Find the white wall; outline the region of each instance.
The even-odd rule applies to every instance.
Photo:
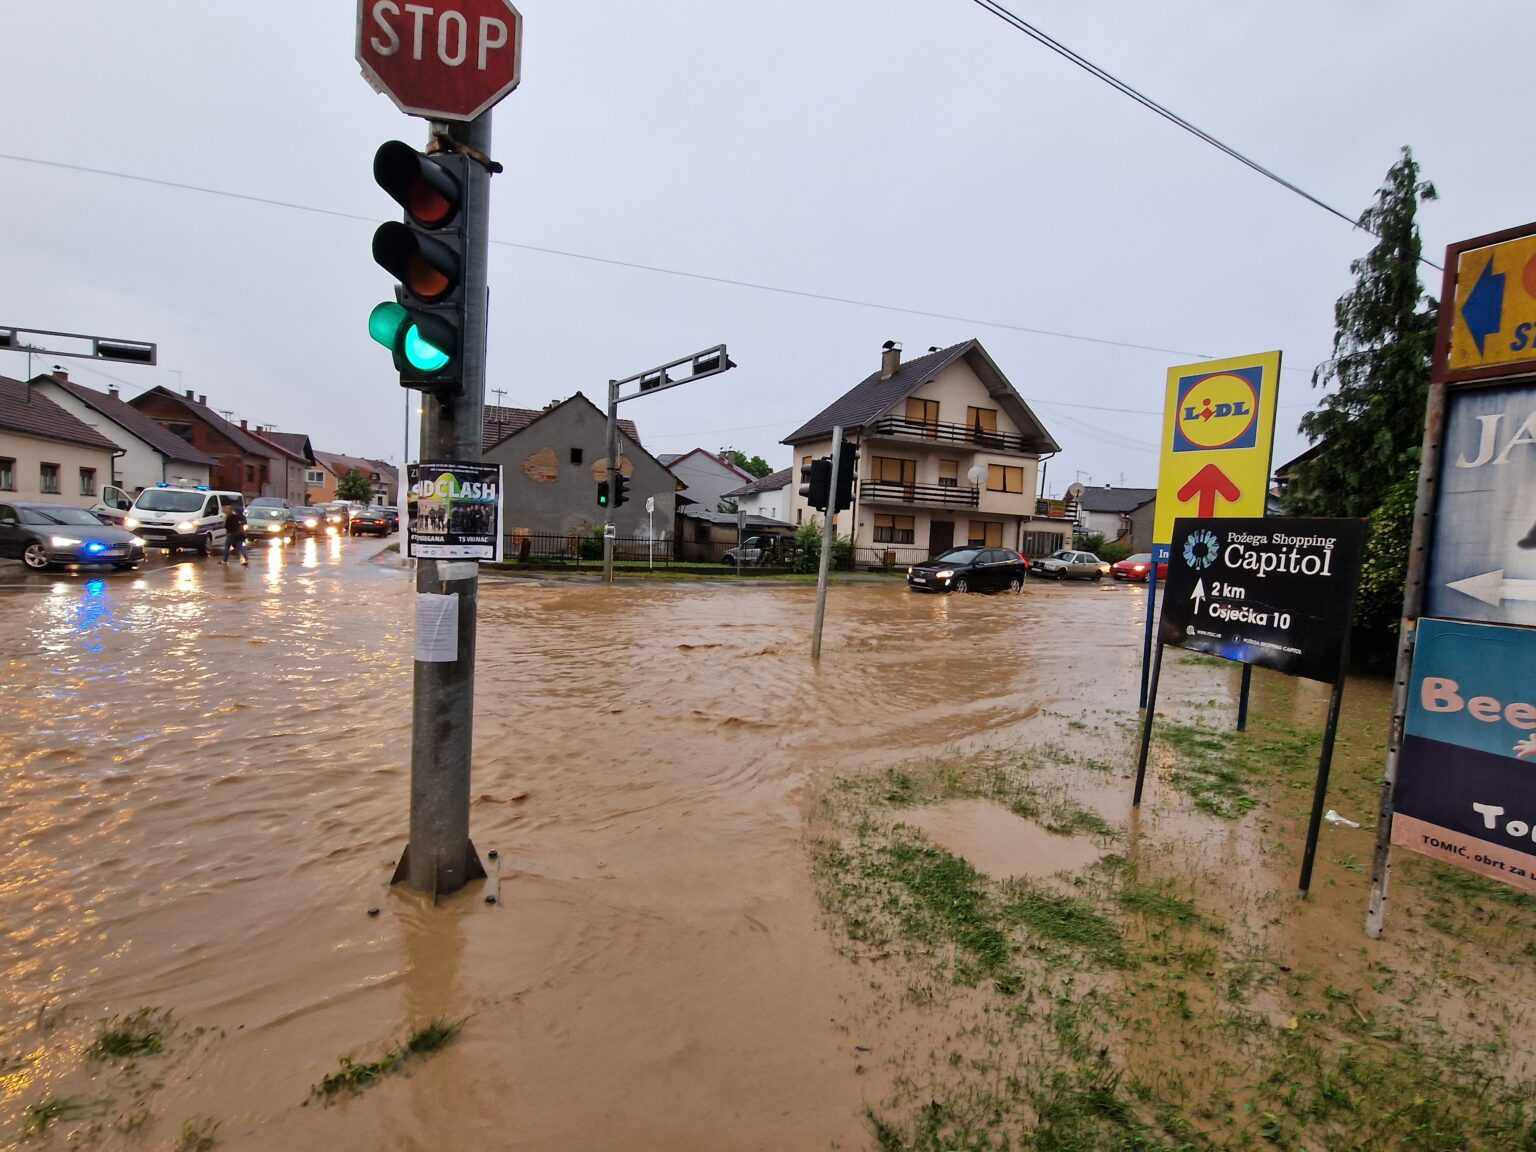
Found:
[[[89,508],[94,504],[102,486],[110,482],[112,455],[110,451],[62,441],[49,440],[0,431],[0,457],[13,460],[14,489],[0,491],[0,500],[59,504]],[[59,465],[59,493],[42,493],[40,487],[40,465],[44,462]],[[83,467],[95,469],[95,495],[81,495],[79,470]]]
[[[208,484],[209,466],[177,461],[167,462],[161,453],[129,431],[82,402],[67,390],[45,380],[35,385],[41,394],[124,449],[124,453],[114,459],[112,476],[103,478],[102,484],[111,483],[126,490],[130,498],[142,487],[150,487],[161,482],[181,481],[194,486]]]
[[[732,491],[749,482],[752,478],[724,466],[701,452],[696,452],[667,466],[673,474],[687,486],[682,494],[706,510],[716,511],[725,493]]]
[[[749,514],[771,518],[786,523],[790,523],[788,507],[790,486],[786,486],[773,491],[761,492],[735,498],[740,508]]]

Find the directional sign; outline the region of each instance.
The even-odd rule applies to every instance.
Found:
[[[431,4],[414,4],[399,0],[358,0],[356,57],[368,82],[376,89],[389,95],[402,112],[438,120],[472,121],[516,88],[519,82],[523,34],[522,16],[509,0],[436,0]]]
[[[1264,514],[1270,469],[1281,354],[1275,352],[1175,367],[1168,371],[1153,541],[1161,557],[1166,557],[1176,518],[1183,517],[1258,517]]]
[[[1337,680],[1361,561],[1364,529],[1358,520],[1275,518],[1180,518],[1173,538],[1159,634],[1161,642],[1328,683]]]
[[[1426,579],[1425,616],[1536,626],[1536,382],[1452,390],[1449,394],[1433,532]]]
[[[1450,245],[1447,255],[1444,304],[1440,310],[1440,327],[1434,363],[1437,378],[1452,383],[1520,373],[1536,373],[1536,224]]]

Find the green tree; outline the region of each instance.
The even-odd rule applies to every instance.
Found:
[[[771,474],[774,470],[771,465],[760,456],[749,457],[744,453],[732,447],[722,447],[718,454],[723,459],[737,466],[757,479],[761,479]]]
[[[1421,238],[1415,217],[1419,203],[1437,198],[1433,185],[1421,179],[1410,149],[1405,147],[1377,193],[1375,203],[1361,214],[1359,224],[1379,239],[1367,254],[1350,265],[1356,285],[1335,303],[1336,328],[1332,358],[1313,372],[1313,386],[1338,385],[1321,400],[1320,408],[1303,416],[1299,430],[1322,449],[1314,459],[1300,466],[1288,499],[1292,511],[1302,515],[1367,516],[1381,504],[1387,493],[1417,466],[1438,304],[1424,293],[1420,280]]]
[[[372,487],[367,477],[360,470],[353,468],[337,484],[337,499],[368,504],[372,496]]]

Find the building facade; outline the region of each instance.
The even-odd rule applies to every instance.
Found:
[[[398,473],[392,465],[381,461],[328,452],[314,452],[315,460],[306,473],[307,501],[312,504],[320,504],[338,499],[337,488],[341,480],[352,471],[358,471],[368,482],[371,492],[366,503],[375,506],[391,506],[398,502],[397,479]]]
[[[8,501],[52,503],[89,507],[99,499],[103,486],[110,483],[114,459],[121,450],[118,444],[74,416],[27,383],[0,377],[0,498]]]
[[[191,389],[180,395],[163,387],[156,387],[130,401],[131,405],[211,458],[209,486],[216,490],[241,492],[248,500],[267,495],[303,504],[304,463],[253,433],[242,419],[238,427],[208,407],[206,395],[196,395]]]
[[[956,546],[975,545],[1013,548],[1033,557],[1071,544],[1071,522],[1037,514],[1038,463],[1061,449],[978,341],[972,340],[902,363],[900,346],[890,342],[882,349],[881,368],[784,439],[794,452],[793,476],[788,488],[788,508],[794,524],[821,517],[798,492],[815,458],[831,454],[832,426],[840,424],[859,452],[853,507],[837,515],[836,532],[852,537],[857,567],[912,564]]]
[[[1078,497],[1078,525],[1084,535],[1101,535],[1107,543],[1119,543],[1132,547],[1132,524],[1131,515],[1135,509],[1156,497],[1156,488],[1117,488],[1106,485],[1084,487]]]
[[[749,514],[785,523],[790,522],[789,490],[793,469],[786,468],[726,493],[724,499],[735,502],[739,509]]]
[[[663,454],[658,458],[684,486],[684,496],[695,505],[711,511],[727,511],[725,504],[727,494],[755,480],[753,476],[720,456],[700,448],[679,454]]]

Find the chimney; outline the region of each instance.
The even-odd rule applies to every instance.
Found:
[[[194,390],[189,389],[185,391],[185,398],[189,400],[194,400],[195,398]]]
[[[244,417],[240,421],[240,427],[242,431],[247,431],[247,421]]]
[[[207,398],[206,394],[199,394],[198,399],[198,403],[201,405],[206,406],[207,402]]]
[[[119,388],[115,385],[110,385],[108,390],[110,398],[115,400],[120,398]]]
[[[69,379],[67,370],[59,365],[54,365],[52,369],[52,374],[55,379],[66,383]]]
[[[881,368],[880,379],[885,380],[890,379],[899,371],[901,363],[901,346],[899,342],[888,340],[882,345]]]

